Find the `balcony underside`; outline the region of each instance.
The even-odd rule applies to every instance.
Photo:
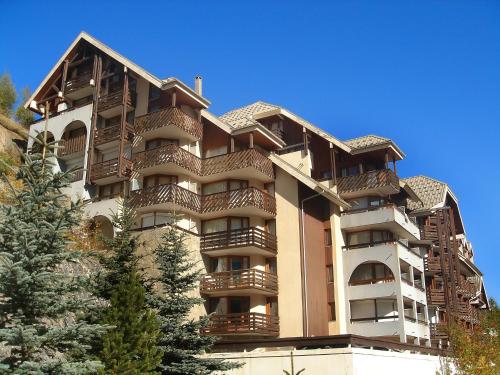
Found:
[[[236,255],[234,254],[245,256],[258,255],[267,256],[265,257],[275,256],[277,251],[269,248],[261,247],[254,245],[243,245],[234,244],[236,245],[227,246],[223,248],[206,249],[202,249],[202,253],[213,257],[217,257],[231,255]]]

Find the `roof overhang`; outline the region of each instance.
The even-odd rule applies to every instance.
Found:
[[[246,126],[237,128],[232,130],[231,134],[236,137],[239,135],[247,134],[253,132],[255,136],[259,137],[261,142],[263,142],[272,148],[280,148],[286,146],[285,142],[274,134],[268,129],[260,123],[256,123]]]
[[[252,116],[256,120],[273,116],[281,115],[295,122],[314,133],[320,136],[337,147],[348,153],[351,152],[351,148],[333,136],[325,132],[319,128],[307,121],[284,108],[279,107],[272,110],[261,112]]]
[[[353,155],[367,153],[375,151],[389,149],[394,155],[396,159],[397,160],[401,160],[406,156],[402,150],[392,141],[387,141],[389,142],[382,143],[364,148],[356,149],[352,149],[351,154]]]
[[[169,78],[163,81],[162,89],[167,90],[173,88],[177,89],[177,90],[181,91],[188,96],[199,103],[202,107],[206,109],[211,103],[211,102],[197,93],[187,85],[181,81],[176,78]]]
[[[66,50],[60,58],[24,105],[25,108],[28,108],[34,99],[61,67],[64,61],[75,49],[79,42],[84,40],[123,65],[138,76],[144,79],[155,86],[161,89],[167,89],[171,85],[178,87],[180,90],[184,91],[200,103],[200,105],[206,108],[211,103],[207,100],[196,93],[196,92],[180,81],[176,79],[173,79],[169,82],[160,79],[126,58],[90,35],[82,31]]]
[[[408,195],[411,199],[416,201],[421,202],[420,198],[418,196],[410,186],[405,182],[401,179],[399,179],[399,184],[400,188],[404,190]]]
[[[308,187],[326,198],[331,202],[345,209],[351,208],[351,205],[341,198],[336,192],[317,181],[303,173],[284,160],[284,159],[272,152],[269,156],[270,160],[277,166]]]
[[[232,132],[232,128],[217,116],[205,109],[202,109],[201,112],[202,117],[204,118],[218,127],[222,130],[229,134]]]

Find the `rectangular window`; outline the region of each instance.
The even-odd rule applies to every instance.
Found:
[[[327,271],[327,282],[330,283],[334,283],[334,270],[333,265],[329,265],[326,267]]]
[[[107,185],[103,185],[99,187],[99,192],[98,196],[102,199],[107,198],[111,198],[120,195],[122,192],[123,183],[122,182],[118,182],[118,183],[109,184]]]
[[[144,177],[143,185],[145,189],[146,188],[163,185],[170,184],[177,184],[178,181],[177,176],[165,175],[150,175],[152,176],[148,176]]]
[[[332,244],[332,236],[331,229],[325,229],[324,232],[324,242],[325,246],[331,246]]]
[[[330,302],[332,303],[328,303],[328,317],[329,321],[336,321],[336,315],[335,306],[335,302]]]
[[[342,177],[346,177],[355,175],[359,174],[359,166],[357,165],[355,166],[345,167],[341,169],[341,175]]]

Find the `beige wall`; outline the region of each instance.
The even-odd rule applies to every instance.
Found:
[[[277,209],[277,216],[276,221],[278,245],[277,264],[279,291],[278,299],[280,322],[280,337],[294,337],[303,335],[302,306],[301,276],[300,259],[300,237],[299,228],[298,189],[297,180],[278,168],[276,172],[275,190]]]
[[[345,283],[344,276],[343,254],[344,238],[340,226],[340,208],[330,203],[331,209],[331,215],[330,219],[332,236],[332,245],[335,289],[334,293],[335,297],[336,321],[329,323],[329,334],[331,335],[347,333],[347,325],[346,321],[347,317],[345,299],[346,299],[344,287]]]

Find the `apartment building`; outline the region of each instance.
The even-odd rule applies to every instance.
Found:
[[[466,305],[469,312],[487,305],[481,274],[473,262],[471,245],[466,241],[455,198],[445,184],[435,182],[442,194],[433,193],[433,180],[420,177],[400,179],[396,167],[406,156],[392,140],[372,135],[341,141],[283,107],[259,102],[216,116],[208,110],[210,103],[203,95],[201,77],[195,77],[194,89],[175,78],[159,79],[87,34],[81,33],[41,83],[25,106],[45,117],[31,125],[30,134],[36,138],[47,127],[49,138],[60,142],[56,163],[60,170],[75,169],[74,179],[67,194],[87,200],[86,215],[97,223],[105,235],[114,236],[109,212],[117,210],[119,197],[127,196],[138,214],[137,231],[147,239],[169,224],[173,213],[177,218],[176,225],[189,234],[189,245],[195,258],[203,261],[207,272],[200,281],[200,293],[207,301],[202,310],[192,313],[211,313],[211,324],[204,333],[235,340],[325,336],[349,333],[421,345],[442,344],[439,327]],[[439,221],[444,211],[456,218],[447,235],[428,229]],[[475,292],[463,293],[462,285],[472,290],[474,284]],[[435,299],[437,287],[445,301]],[[443,266],[453,264],[454,272]],[[448,263],[440,263],[447,256]]]

